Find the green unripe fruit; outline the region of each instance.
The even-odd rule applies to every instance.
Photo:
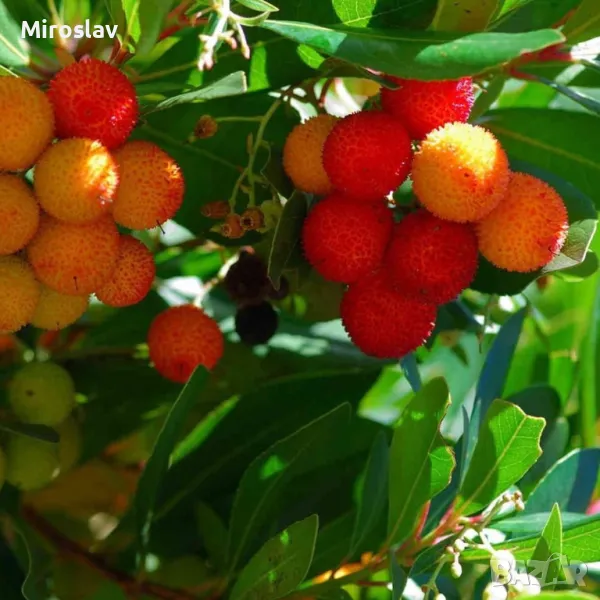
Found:
[[[14,435],[9,440],[6,452],[6,480],[19,489],[26,491],[42,488],[53,480],[58,474],[60,468],[57,445],[52,443],[20,435]]]
[[[9,386],[9,402],[17,418],[23,422],[51,426],[59,425],[69,416],[75,405],[75,390],[74,383],[70,375],[65,369],[54,363],[48,362],[39,363],[35,362],[27,365],[16,373]]]
[[[60,470],[61,474],[73,468],[77,463],[81,455],[82,439],[81,430],[76,420],[71,416],[55,428],[60,437],[58,448],[58,455],[60,466]]]

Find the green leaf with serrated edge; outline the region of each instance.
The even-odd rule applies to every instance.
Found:
[[[600,513],[586,518],[581,522],[575,525],[563,527],[563,541],[562,554],[568,558],[571,563],[586,563],[600,560]],[[539,532],[533,535],[515,538],[493,546],[497,550],[510,550],[517,560],[525,560],[529,559],[539,540]],[[488,550],[468,549],[461,554],[461,560],[472,562],[489,563],[489,554]],[[568,580],[568,570],[564,569]]]
[[[350,554],[353,555],[363,541],[377,524],[381,514],[385,507],[388,491],[389,450],[385,432],[380,432],[375,439],[367,463],[360,497],[358,503],[357,514],[353,532]]]
[[[486,29],[501,0],[439,0],[436,13],[432,25],[432,29],[439,31],[481,31]]]
[[[306,197],[303,193],[295,191],[290,197],[285,204],[274,235],[268,262],[268,276],[278,290],[280,278],[285,268],[289,265],[294,254],[300,252],[300,238],[302,227],[308,211],[308,205]]]
[[[304,579],[312,561],[318,529],[318,515],[312,515],[307,518],[292,525],[272,538],[255,554],[242,571],[229,596],[230,600],[250,600],[257,597],[263,600],[275,600],[286,595],[294,590]]]
[[[400,77],[428,80],[451,79],[480,74],[502,66],[525,53],[543,49],[565,40],[560,32],[548,29],[522,34],[477,33],[465,35],[426,31],[397,31],[336,27],[328,28],[301,22],[270,20],[263,24],[264,28],[328,54],[359,65]]]
[[[549,510],[553,504],[557,503],[560,509],[564,511],[585,513],[592,498],[600,469],[600,448],[584,448],[574,450],[562,458],[552,467],[529,495],[526,504],[526,512],[534,513]]]
[[[265,0],[238,0],[238,3],[242,5],[255,11],[260,12],[266,11],[273,12],[279,11],[279,8]]]
[[[542,531],[541,536],[527,565],[535,568],[528,573],[537,578],[546,586],[550,589],[554,588],[553,582],[557,582],[564,579],[564,574],[559,560],[557,560],[562,554],[562,526],[561,513],[558,504],[554,504],[549,518]]]
[[[52,443],[59,443],[59,436],[55,429],[44,425],[13,422],[0,422],[0,429],[8,432],[14,434],[22,435],[33,438]]]
[[[245,93],[247,88],[246,77],[243,71],[237,71],[221,79],[207,85],[180,95],[169,98],[160,102],[156,105],[145,110],[143,114],[149,114],[168,109],[181,104],[187,104],[202,101],[237,95]]]
[[[275,443],[253,461],[246,470],[241,480],[235,497],[231,516],[228,543],[228,558],[229,570],[233,572],[256,539],[257,535],[267,520],[285,484],[304,461],[311,460],[313,456],[325,451],[334,436],[348,424],[351,412],[349,404],[342,404],[289,436]]]
[[[434,378],[415,394],[402,413],[399,423],[395,428],[390,453],[389,490],[388,537],[390,544],[397,544],[408,538],[415,530],[426,503],[449,484],[452,471],[455,465],[453,453],[440,436],[440,425],[450,403],[449,389],[443,378]]]
[[[7,67],[19,67],[26,66],[29,62],[29,51],[25,42],[21,37],[22,31],[21,25],[15,21],[5,5],[5,3],[0,0],[0,64]],[[28,24],[32,26],[33,22]]]
[[[169,12],[173,4],[172,0],[140,0],[139,15],[140,35],[136,50],[136,56],[142,56],[147,54],[152,50],[158,39],[164,25],[165,19]]]
[[[219,571],[226,567],[227,546],[227,530],[222,520],[208,504],[200,502],[195,508],[195,514],[200,536],[211,561]]]
[[[480,257],[478,269],[475,279],[470,287],[475,290],[490,294],[513,295],[521,292],[536,279],[544,275],[568,270],[584,262],[597,227],[597,212],[591,199],[573,184],[559,176],[533,164],[521,160],[511,159],[511,168],[515,171],[528,173],[545,181],[561,195],[567,209],[569,224],[569,229],[565,243],[559,254],[546,266],[530,273],[509,272],[494,266],[484,258]]]
[[[545,419],[527,416],[519,407],[502,400],[495,400],[487,412],[485,421],[482,425],[470,464],[458,494],[455,510],[458,514],[470,515],[481,510],[521,478],[524,474],[536,461],[541,454],[540,440]]]
[[[600,11],[598,11],[598,5],[596,0],[583,0],[576,11],[567,22],[563,29],[565,35],[569,43],[573,44],[586,41],[596,37],[600,35]]]
[[[192,408],[197,402],[200,394],[206,384],[208,377],[207,369],[198,366],[171,408],[156,441],[151,455],[140,477],[135,495],[132,504],[136,522],[136,529],[142,557],[148,544],[151,524],[158,492],[169,466],[171,454],[182,432],[182,428]]]

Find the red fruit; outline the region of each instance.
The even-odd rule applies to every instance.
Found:
[[[380,111],[364,111],[352,114],[340,120],[334,127],[325,142],[323,149],[323,165],[334,188],[360,200],[368,201],[381,199],[399,187],[409,175],[412,155],[411,141],[405,128],[399,120]]]
[[[408,297],[393,288],[384,272],[379,271],[369,275],[350,286],[344,295],[340,308],[343,325],[354,344],[366,354],[379,358],[390,358],[398,359],[415,350],[428,339],[434,329],[437,309],[434,304]]]
[[[197,366],[201,365],[210,370],[218,363],[222,356],[224,349],[224,340],[223,335],[217,323],[196,306],[189,304],[167,309],[156,316],[149,328],[147,341],[149,350],[150,359],[159,373],[170,380],[185,384]]]
[[[386,271],[395,285],[407,295],[437,304],[443,304],[453,299],[471,284],[475,276],[478,260],[478,246],[476,233],[471,225],[441,220],[423,209],[404,217],[396,227],[384,262]]]
[[[51,81],[48,96],[53,106],[56,120],[56,135],[61,138],[82,137],[100,141],[106,148],[113,149],[126,141],[137,121],[139,108],[134,87],[124,73],[115,67],[95,58],[85,58],[62,69]]]
[[[393,225],[393,215],[382,199],[369,203],[343,196],[339,191],[334,193],[317,203],[304,223],[302,234],[303,247],[307,259],[314,268],[326,279],[337,282],[350,283],[357,280],[377,268],[381,262],[392,233]]]
[[[413,140],[419,140],[424,138],[429,132],[450,122],[467,122],[474,102],[473,81],[468,77],[457,80],[437,81],[425,81],[411,80],[389,77],[393,82],[399,84],[400,88],[396,90],[383,88],[381,92],[381,103],[384,111],[397,118],[401,119]]]

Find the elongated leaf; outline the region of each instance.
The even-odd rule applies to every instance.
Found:
[[[462,514],[469,515],[481,510],[523,476],[526,471],[532,466],[541,454],[540,440],[545,421],[541,418],[527,416],[520,408],[502,400],[497,400],[492,403],[482,427],[471,461],[458,495],[456,511]]]
[[[538,600],[597,600],[597,597],[595,595],[583,592],[575,591],[561,591],[557,592],[543,592],[537,595],[536,598]]]
[[[395,429],[390,454],[388,535],[389,542],[394,544],[402,542],[414,532],[426,503],[449,484],[454,464],[454,457],[451,450],[442,439],[440,433],[440,425],[450,403],[449,391],[446,382],[441,378],[435,378],[417,392],[403,411],[400,422]]]
[[[544,512],[542,513],[521,513],[516,516],[506,518],[493,522],[491,527],[505,533],[511,538],[518,538],[538,534],[544,527],[550,517],[551,512]],[[561,512],[561,519],[563,528],[569,528],[587,521],[590,517],[576,513]]]
[[[136,527],[140,548],[145,549],[149,540],[150,528],[158,492],[169,465],[171,454],[181,434],[183,425],[192,407],[197,403],[201,390],[205,387],[208,376],[206,369],[198,367],[173,405],[161,430],[157,439],[151,455],[139,480],[133,504],[136,522]]]
[[[247,83],[244,71],[238,71],[224,77],[210,84],[174,97],[169,98],[148,109],[145,114],[153,113],[170,108],[177,105],[182,104],[192,103],[205,100],[209,100],[241,94],[247,90]]]
[[[421,388],[422,384],[417,361],[414,353],[410,353],[399,361],[404,374],[413,391],[416,392]]]
[[[200,503],[196,506],[195,513],[196,519],[200,535],[210,559],[217,569],[224,569],[226,565],[227,551],[227,530],[222,520],[208,504]]]
[[[523,34],[478,33],[466,35],[441,33],[437,32],[376,30],[345,27],[328,28],[301,22],[270,20],[263,24],[264,28],[328,54],[358,65],[401,77],[429,80],[458,78],[482,73],[501,66],[527,52],[538,50],[560,42],[565,38],[556,30],[541,30]]]
[[[432,28],[438,31],[480,31],[486,29],[499,4],[501,4],[501,0],[439,0],[436,13],[432,24]]]
[[[600,467],[600,448],[575,449],[555,464],[528,497],[526,504],[526,512],[531,513],[543,512],[551,509],[556,502],[561,510],[571,512],[585,512],[589,506],[596,484]]]
[[[145,0],[140,1],[139,14],[139,20],[141,32],[136,51],[136,56],[142,56],[149,53],[152,49],[157,41],[164,25],[165,19],[173,3],[172,0]]]
[[[313,560],[308,576],[313,577],[338,567],[344,559],[348,557],[353,529],[356,519],[353,511],[344,514],[327,524],[321,527],[318,534]]]
[[[377,524],[385,507],[388,491],[389,450],[385,433],[381,431],[377,436],[372,447],[367,464],[353,532],[350,555],[354,555],[357,549]]]
[[[392,600],[401,600],[407,583],[407,574],[398,563],[397,559],[394,552],[390,552],[389,558],[391,579],[392,579]]]
[[[51,443],[59,443],[59,436],[55,429],[43,425],[14,422],[0,422],[0,429],[13,434],[23,435]]]
[[[0,0],[0,65],[7,67],[18,67],[27,65],[29,61],[29,53],[27,45],[21,36],[22,32],[28,33],[15,21],[2,0]],[[34,25],[33,21],[32,23],[27,23],[30,27]]]
[[[578,9],[567,22],[563,30],[570,44],[581,42],[600,36],[600,15],[596,0],[583,0]]]
[[[259,12],[266,11],[274,12],[279,10],[276,6],[270,3],[265,0],[238,0],[239,4],[251,9]]]
[[[469,419],[468,429],[466,429],[463,437],[462,456],[462,481],[464,481],[482,425],[493,401],[501,396],[527,312],[527,308],[523,308],[512,315],[503,325],[497,335],[488,353],[478,381],[473,407]]]
[[[543,583],[544,587],[551,586],[549,589],[553,589],[553,585],[559,581],[564,579],[564,575],[561,564],[557,559],[562,553],[562,523],[560,510],[558,504],[554,504],[550,515],[539,540],[528,563],[528,566],[537,567],[531,574]]]
[[[250,600],[257,597],[263,600],[275,600],[293,591],[304,579],[311,564],[315,546],[318,527],[318,515],[312,515],[305,520],[295,523],[271,539],[259,550],[242,571],[229,597],[233,600]]]
[[[232,572],[243,558],[251,545],[256,543],[256,536],[267,520],[281,493],[283,487],[297,469],[306,461],[313,460],[316,455],[325,452],[335,434],[339,433],[348,422],[350,415],[350,404],[343,404],[272,446],[253,461],[243,475],[235,499],[231,518],[228,542],[228,558],[229,568]]]
[[[127,36],[131,38],[135,42],[137,42],[141,33],[140,18],[140,6],[144,2],[141,0],[122,0],[122,5],[126,21],[126,26]]]

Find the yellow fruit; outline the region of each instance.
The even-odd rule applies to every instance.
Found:
[[[61,474],[73,468],[77,463],[81,455],[82,443],[82,437],[81,428],[73,416],[70,416],[55,428],[60,437],[58,448],[58,455],[60,466],[60,472]]]
[[[0,333],[14,333],[23,327],[31,321],[41,293],[41,287],[37,280],[31,267],[23,260],[15,256],[0,257]]]
[[[460,222],[471,222],[483,219],[496,207],[506,193],[509,176],[509,168],[507,156],[497,139],[488,131],[478,126],[457,122],[448,124],[429,133],[414,156],[412,168],[413,190],[422,205],[433,214],[445,220]]]
[[[59,464],[57,446],[58,445],[21,435],[12,435],[9,440],[6,451],[6,480],[18,488],[25,491],[38,489],[48,484],[59,474]]]
[[[119,169],[120,182],[113,205],[113,215],[117,223],[128,228],[137,230],[155,228],[174,216],[182,204],[184,192],[184,181],[182,172],[175,160],[153,143],[145,141],[132,141],[125,144],[114,153]]]
[[[17,372],[9,384],[8,395],[9,402],[16,417],[23,422],[52,426],[59,425],[69,416],[75,405],[75,385],[70,375],[65,369],[54,363],[48,362],[34,362],[26,365]]]
[[[28,259],[33,268],[38,279],[47,286],[63,294],[87,296],[99,289],[110,278],[117,261],[119,249],[119,234],[115,224],[108,215],[92,223],[80,225],[65,223],[45,215],[41,219],[39,229],[27,249]]]
[[[109,212],[118,184],[118,173],[116,163],[109,151],[100,142],[82,138],[74,138],[57,142],[48,148],[41,156],[34,169],[34,187],[36,195],[43,209],[49,214],[62,221],[79,224],[92,222]]]
[[[553,188],[543,181],[527,173],[512,173],[507,193],[498,206],[483,220],[475,225],[481,254],[496,266],[509,271],[530,272],[545,266],[559,253],[566,239],[568,228],[568,217],[566,208],[561,197]]]
[[[41,329],[50,330],[59,330],[67,327],[79,319],[87,310],[89,303],[89,296],[77,296],[62,294],[42,284],[40,298],[31,321],[32,325]]]
[[[52,107],[48,99],[44,93],[32,84],[20,78],[9,76],[2,76],[0,80],[0,162],[0,171],[16,171],[29,169],[43,151],[50,143],[54,135],[54,117]]]
[[[34,235],[39,223],[39,207],[35,198],[28,185],[20,178],[14,175],[6,174],[0,174],[0,255],[12,254],[24,248]]]
[[[302,191],[319,195],[326,195],[332,191],[332,186],[322,164],[322,156],[323,146],[327,137],[338,120],[335,116],[323,114],[312,118],[294,128],[288,136],[286,140],[283,152],[283,167],[297,189]]]

